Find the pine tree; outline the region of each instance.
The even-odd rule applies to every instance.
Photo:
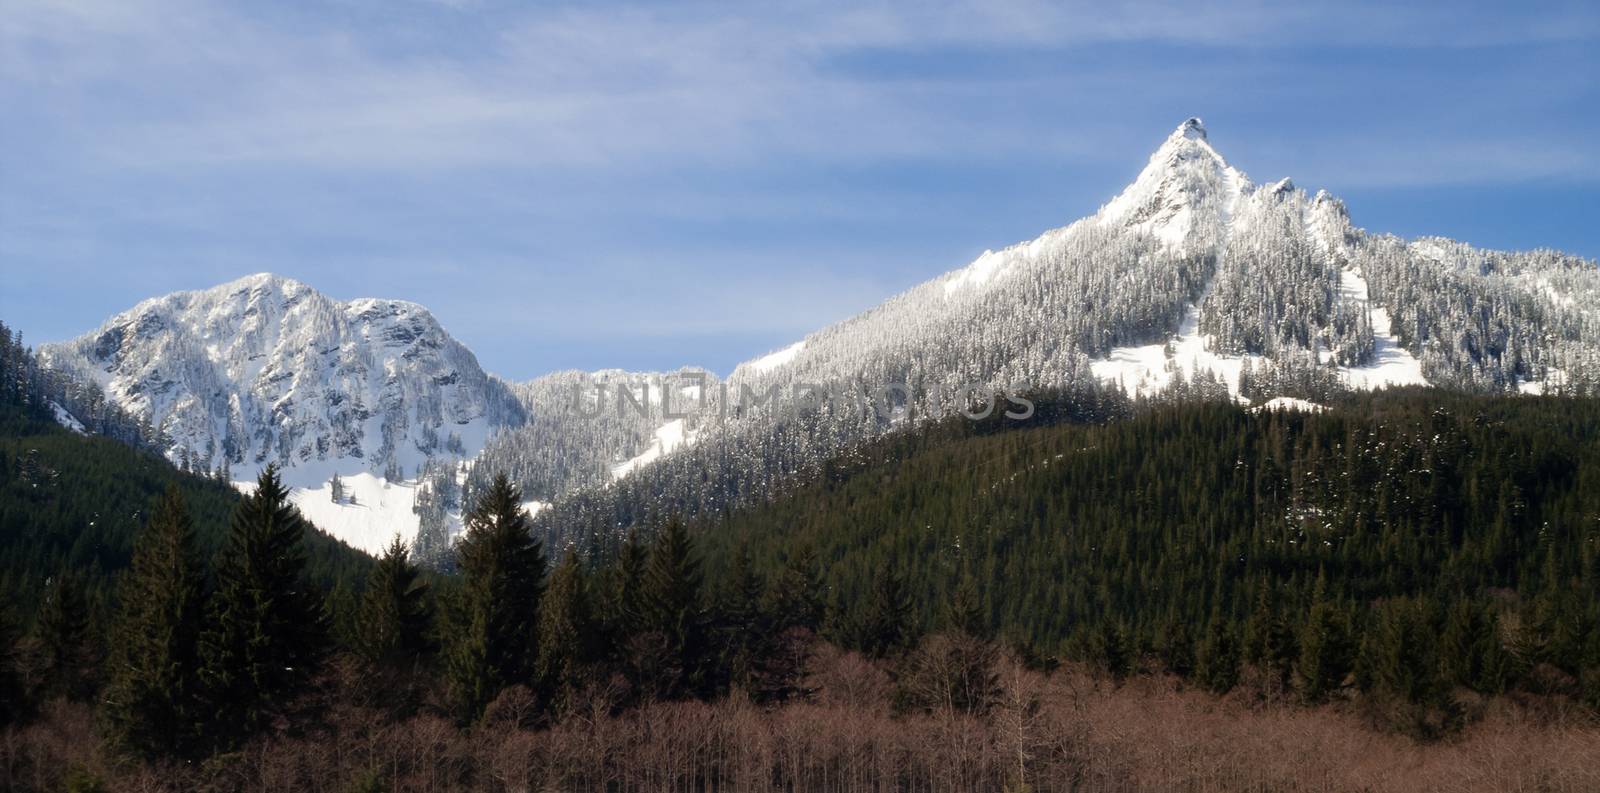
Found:
[[[630,532],[613,561],[607,568],[607,579],[605,615],[608,639],[614,649],[627,644],[627,639],[641,630],[644,622],[644,598],[645,578],[650,551],[640,540],[636,532]]]
[[[762,608],[765,598],[765,583],[753,567],[747,547],[741,545],[735,553],[727,575],[717,592],[718,669],[727,677],[727,682],[748,691],[774,638],[768,614]]]
[[[784,567],[777,575],[769,590],[767,611],[778,628],[803,628],[814,633],[820,629],[824,613],[821,582],[818,578],[815,552],[807,547],[791,554]]]
[[[1213,612],[1206,629],[1205,635],[1199,647],[1196,660],[1196,677],[1201,684],[1215,693],[1225,693],[1235,687],[1239,681],[1240,654],[1238,643],[1226,621],[1217,612]]]
[[[1099,620],[1090,639],[1090,649],[1094,661],[1115,679],[1120,680],[1133,670],[1134,654],[1127,633],[1117,621],[1108,616]]]
[[[447,669],[450,685],[464,716],[473,720],[504,686],[530,683],[537,652],[537,622],[547,563],[540,543],[531,537],[528,513],[521,507],[521,494],[504,474],[497,476],[465,518],[466,532],[458,547],[458,566],[462,579],[460,610],[456,617]]]
[[[209,627],[202,635],[203,679],[217,723],[215,737],[225,743],[259,729],[274,713],[281,712],[314,675],[327,649],[329,627],[322,602],[306,581],[305,522],[292,503],[274,465],[260,474],[255,491],[244,498],[235,510],[217,576],[218,583]]]
[[[587,575],[576,552],[569,551],[552,575],[541,605],[538,631],[539,641],[536,677],[551,704],[551,708],[558,716],[569,708],[577,689],[582,685],[585,668],[595,660],[595,633],[590,600]]]
[[[1268,583],[1260,589],[1256,606],[1246,624],[1246,660],[1259,666],[1269,689],[1269,695],[1287,690],[1297,655],[1296,637],[1278,602],[1275,584]]]
[[[51,579],[40,607],[36,627],[39,643],[43,651],[43,691],[49,695],[80,699],[86,698],[93,686],[94,654],[89,631],[88,603],[82,580],[75,572],[62,572]]]
[[[1342,685],[1352,668],[1354,660],[1354,650],[1350,635],[1350,626],[1343,611],[1336,604],[1319,598],[1313,605],[1301,632],[1299,657],[1296,672],[1300,693],[1309,702],[1320,702]]]
[[[946,630],[957,632],[983,640],[991,639],[991,631],[988,619],[984,616],[976,585],[971,576],[967,575],[963,577],[945,608],[942,621]]]
[[[337,473],[334,473],[330,481],[330,491],[332,503],[338,504],[343,502],[345,496],[343,482]]]
[[[1490,607],[1467,600],[1460,600],[1451,607],[1441,639],[1440,663],[1442,676],[1447,684],[1463,686],[1484,694],[1497,694],[1504,690],[1511,663],[1499,634],[1498,619]]]
[[[175,483],[160,497],[146,526],[136,539],[131,565],[120,585],[120,603],[110,670],[110,679],[102,711],[118,740],[128,748],[143,755],[189,755],[197,746],[203,711],[200,641],[205,619],[204,572],[194,549],[194,531],[185,500]]]
[[[371,570],[362,596],[354,629],[357,651],[367,663],[375,667],[416,668],[433,648],[430,638],[433,615],[427,584],[421,580],[419,568],[411,562],[408,548],[396,537]]]
[[[644,578],[643,610],[645,617],[644,629],[659,641],[659,658],[651,659],[649,675],[653,692],[658,697],[670,699],[702,693],[707,681],[706,666],[711,654],[703,593],[703,577],[701,565],[685,526],[680,520],[672,519],[658,534],[652,546]]]
[[[860,606],[847,628],[850,635],[849,642],[869,657],[881,659],[901,653],[915,644],[915,631],[912,621],[912,606],[903,580],[885,563],[875,573],[875,585],[868,600]]]
[[[1194,672],[1196,663],[1193,633],[1188,622],[1180,616],[1173,614],[1162,625],[1157,643],[1161,659],[1168,671],[1181,677],[1188,677]]]
[[[1387,710],[1389,719],[1394,726],[1414,735],[1432,738],[1448,728],[1454,715],[1440,677],[1432,609],[1424,601],[1396,598],[1385,602],[1378,607],[1372,634],[1363,647],[1368,657],[1363,659],[1373,692]]]

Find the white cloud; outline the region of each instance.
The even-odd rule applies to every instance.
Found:
[[[1144,42],[1274,49],[1321,43],[1415,47],[1593,38],[1597,15],[1566,6],[1547,14],[1498,14],[1491,22],[1444,7],[1420,11],[1382,2],[1307,11],[1303,5],[1251,0],[1202,6],[1177,0],[1123,4],[1021,0],[950,0],[908,3],[649,4],[602,8],[567,5],[496,13],[472,7],[429,9],[391,24],[319,23],[179,0],[47,4],[22,1],[0,21],[0,39],[13,102],[61,122],[65,140],[50,143],[115,168],[280,164],[343,169],[429,170],[469,167],[587,168],[654,160],[691,164],[782,157],[850,161],[1041,151],[1081,158],[1093,154],[1088,140],[1061,140],[1059,130],[1039,129],[1021,108],[1009,120],[949,111],[949,104],[974,99],[957,76],[885,82],[834,67],[841,56],[908,51],[1065,49],[1103,43]],[[1022,95],[1038,81],[1038,103],[1069,102],[1089,95],[1107,79],[1090,68],[1048,82],[1031,73],[1008,78],[1010,95]],[[1148,80],[1141,92],[1187,101],[1176,117],[1232,98],[1216,88],[1152,84],[1167,71],[1158,64],[1124,69],[1120,81]]]

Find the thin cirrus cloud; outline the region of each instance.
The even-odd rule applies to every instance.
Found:
[[[499,338],[485,302],[518,306],[499,336],[549,336],[582,327],[586,315],[641,316],[654,301],[675,308],[647,326],[607,325],[697,344],[700,360],[719,369],[960,264],[986,248],[1066,223],[1113,195],[1177,119],[1206,115],[1220,148],[1257,178],[1293,177],[1334,191],[1455,190],[1459,194],[1513,184],[1561,183],[1563,201],[1600,179],[1600,156],[1592,144],[1600,13],[1578,3],[1431,5],[1038,1],[504,4],[486,1],[211,5],[187,0],[16,1],[0,16],[0,267],[41,269],[0,294],[0,311],[42,339],[83,333],[115,308],[159,292],[262,269],[290,272],[344,297],[378,294],[427,302],[493,368],[518,378],[584,358],[574,339],[559,358],[519,353],[516,338]],[[1473,227],[1437,229],[1485,244],[1521,239],[1475,217]],[[1600,253],[1600,239],[1577,232],[1549,243]],[[570,278],[584,269],[620,273],[626,286]],[[482,298],[482,282],[514,284],[516,297]],[[1389,217],[1361,217],[1370,228],[1405,227],[1392,202]],[[614,365],[618,342],[594,348],[593,367]]]

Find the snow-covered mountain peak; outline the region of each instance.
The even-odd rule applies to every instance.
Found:
[[[1153,154],[1134,182],[1099,210],[1096,216],[1100,224],[1140,229],[1157,237],[1172,246],[1186,246],[1197,233],[1206,241],[1215,239],[1242,196],[1251,191],[1252,185],[1243,173],[1230,165],[1210,144],[1205,129],[1198,118],[1190,118],[1176,128]]]
[[[304,486],[294,469],[307,469],[313,481],[333,472],[409,473],[434,455],[471,455],[494,427],[522,421],[521,408],[504,384],[484,373],[471,352],[447,334],[428,310],[407,301],[378,299],[335,300],[294,279],[262,272],[207,289],[174,293],[142,302],[74,341],[46,346],[42,352],[55,363],[83,373],[101,385],[115,402],[163,432],[170,456],[212,470],[225,463],[239,474],[273,461],[286,467],[286,481]]]
[[[1191,117],[1178,126],[1169,138],[1176,138],[1180,137],[1192,140],[1207,140],[1206,130],[1201,119],[1197,117]]]

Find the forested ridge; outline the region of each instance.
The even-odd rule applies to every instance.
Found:
[[[182,789],[516,789],[538,783],[585,790],[995,788],[1143,790],[1140,776],[1182,774],[1164,754],[1133,762],[1105,719],[1141,712],[1168,714],[1142,727],[1146,740],[1177,741],[1196,708],[1224,708],[1203,728],[1225,734],[1266,718],[1325,741],[1386,735],[1372,749],[1399,773],[1392,742],[1543,740],[1509,755],[1497,750],[1462,761],[1499,786],[1543,778],[1552,790],[1580,790],[1600,776],[1588,753],[1600,698],[1595,471],[1600,402],[1580,398],[1475,398],[1419,390],[1346,397],[1322,412],[1256,410],[1204,401],[1119,405],[1120,419],[1069,394],[1038,395],[1038,423],[954,419],[885,438],[826,465],[769,503],[688,524],[673,519],[603,555],[542,546],[510,480],[494,479],[473,502],[450,578],[428,577],[398,543],[358,583],[314,584],[303,523],[271,469],[226,518],[223,549],[210,560],[198,550],[204,519],[182,489],[170,490],[149,514],[105,620],[81,620],[81,590],[68,575],[50,581],[20,642],[12,614],[0,677],[0,712],[13,723],[2,766],[16,790],[103,782]],[[1211,758],[1205,790],[1256,789],[1294,781],[1247,751]],[[1253,752],[1307,751],[1298,740],[1257,747]],[[65,734],[96,750],[68,750],[49,736]],[[1396,775],[1389,789],[1416,789],[1419,777]],[[395,756],[385,741],[418,748]]]
[[[0,468],[0,595],[26,613],[35,605],[48,580],[67,570],[79,575],[97,619],[110,603],[113,576],[129,565],[135,535],[148,518],[153,500],[170,484],[177,484],[197,522],[197,551],[208,558],[223,547],[228,518],[241,496],[230,484],[215,478],[185,473],[140,442],[131,422],[100,400],[101,414],[74,410],[73,416],[102,415],[84,434],[64,428],[51,409],[66,394],[87,394],[96,391],[38,364],[31,353],[0,324]],[[360,581],[371,559],[316,530],[307,529],[311,579],[330,588],[339,580]]]
[[[1191,779],[1194,789],[1371,789],[1357,763],[1317,764],[1334,743],[1361,745],[1390,790],[1447,789],[1439,776],[1406,771],[1415,757],[1451,757],[1477,788],[1591,789],[1600,779],[1600,589],[1600,399],[1474,396],[1424,389],[1341,395],[1291,412],[1222,402],[1198,379],[1152,402],[1098,387],[1035,393],[1031,420],[949,418],[884,436],[797,471],[738,504],[706,502],[688,523],[662,511],[614,543],[585,526],[561,532],[578,541],[547,548],[517,486],[502,474],[463,494],[466,532],[449,552],[451,576],[430,575],[399,542],[375,562],[319,534],[299,514],[270,466],[249,495],[118,442],[64,428],[37,379],[10,379],[0,399],[0,583],[0,780],[7,789],[331,790],[708,789],[793,790],[1151,789],[1150,779]],[[1146,752],[1143,746],[1192,746],[1196,729],[1219,737],[1205,749]],[[1285,728],[1295,737],[1263,742],[1251,735]]]
[[[1040,652],[1132,669],[1144,653],[1181,672],[1202,673],[1218,652],[1278,665],[1288,686],[1325,621],[1346,649],[1336,661],[1358,686],[1375,686],[1384,642],[1402,620],[1428,642],[1414,662],[1452,664],[1458,650],[1441,643],[1472,632],[1477,663],[1497,665],[1487,679],[1449,679],[1461,670],[1440,669],[1435,690],[1462,683],[1491,691],[1554,675],[1597,703],[1600,696],[1600,402],[1591,399],[1472,397],[1420,390],[1346,396],[1325,412],[1255,410],[1217,403],[1157,405],[1128,420],[1010,430],[1004,422],[951,421],[927,432],[886,438],[772,503],[709,522],[702,530],[714,561],[738,549],[770,564],[799,547],[817,556],[839,612],[870,600],[887,576],[902,580],[918,626],[929,627],[963,582],[974,583],[982,621]]]

